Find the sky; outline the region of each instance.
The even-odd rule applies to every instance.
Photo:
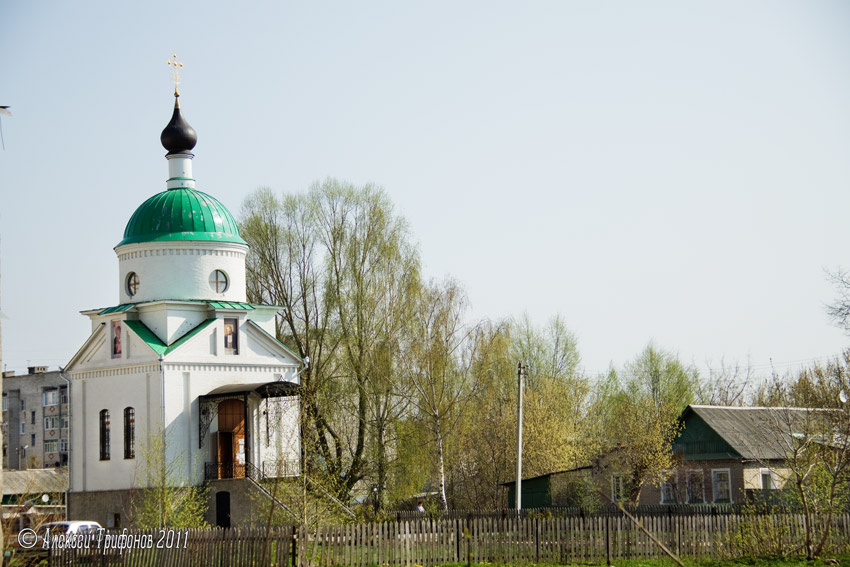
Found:
[[[158,135],[171,117],[173,84],[168,59],[176,52],[181,63],[181,107],[199,136],[192,169],[199,189],[216,197],[238,217],[243,199],[263,185],[278,193],[301,192],[326,177],[383,187],[419,245],[426,277],[453,277],[463,284],[471,302],[470,321],[524,315],[541,325],[559,314],[577,337],[584,372],[597,375],[632,359],[651,342],[701,369],[741,363],[766,374],[828,359],[850,346],[847,335],[829,320],[825,308],[837,295],[826,273],[850,266],[850,7],[848,1],[589,1],[224,2],[84,2],[4,0],[0,8],[0,102],[14,113],[1,119],[4,149],[0,149],[0,250],[3,368],[21,373],[30,365],[65,366],[90,333],[82,310],[117,305],[120,284],[114,248],[136,206],[165,188],[167,165]]]

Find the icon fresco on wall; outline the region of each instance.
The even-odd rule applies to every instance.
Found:
[[[122,330],[120,321],[112,321],[112,359],[121,358],[122,352]]]
[[[233,318],[224,319],[224,342],[225,352],[228,354],[238,354],[238,330],[237,319]]]

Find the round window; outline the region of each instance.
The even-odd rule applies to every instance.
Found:
[[[126,291],[129,296],[134,296],[137,292],[139,285],[139,279],[138,275],[134,272],[130,272],[127,276],[126,281]]]
[[[219,270],[215,270],[210,274],[209,283],[211,289],[217,293],[223,293],[227,290],[228,286],[228,280],[227,276],[223,271]]]

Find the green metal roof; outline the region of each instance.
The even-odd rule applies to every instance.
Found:
[[[136,306],[133,302],[128,304],[123,304],[116,306],[110,307],[102,310],[97,314],[100,315],[125,312],[129,310]]]
[[[225,309],[248,310],[253,310],[254,308],[251,304],[247,303],[237,302],[209,302],[210,306],[216,309]]]
[[[137,335],[157,354],[163,356],[168,354],[174,350],[214,322],[216,319],[208,319],[168,346],[158,338],[143,322],[135,320],[133,321],[127,320],[123,323],[132,330]]]
[[[209,241],[230,242],[246,244],[240,236],[237,224],[230,212],[215,198],[202,192],[188,188],[173,188],[153,196],[140,205],[132,215],[125,229],[124,238],[117,246],[142,242],[167,241]]]
[[[279,306],[271,306],[259,304],[253,304],[242,302],[234,302],[212,301],[201,299],[164,299],[162,300],[155,300],[144,302],[123,304],[102,309],[98,311],[98,315],[120,313],[131,310],[135,307],[149,303],[155,303],[159,301],[176,301],[185,302],[206,303],[211,307],[215,309],[252,310],[259,308],[279,308]]]

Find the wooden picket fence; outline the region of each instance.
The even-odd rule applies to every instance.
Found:
[[[482,562],[504,564],[589,562],[602,564],[609,560],[662,558],[664,552],[630,521],[622,517],[568,517],[532,518],[527,517],[427,519],[305,528],[183,530],[179,531],[109,531],[112,537],[126,536],[123,547],[115,538],[109,550],[103,545],[79,549],[50,549],[49,565],[59,567],[85,565],[108,567],[160,566],[165,567],[217,566],[222,567],[302,567],[431,566],[447,563]],[[748,551],[741,545],[754,518],[735,515],[696,516],[648,516],[640,518],[643,526],[672,551],[684,557],[723,559],[739,557]],[[786,514],[760,517],[760,521],[782,527],[782,535],[793,545],[804,537],[802,516]],[[833,519],[830,552],[850,552],[850,514],[842,514]]]

